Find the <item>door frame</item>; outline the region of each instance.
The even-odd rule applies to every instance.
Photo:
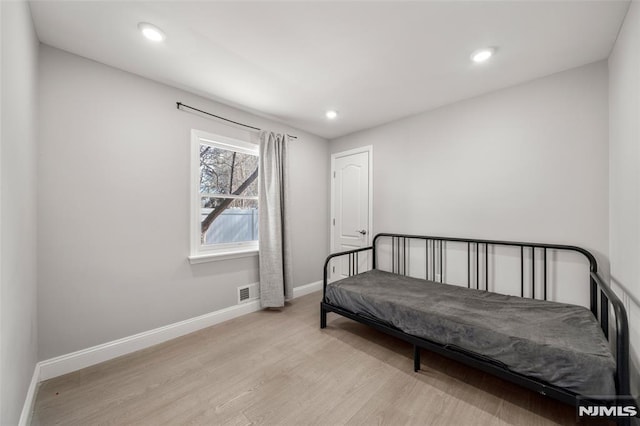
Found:
[[[366,238],[366,246],[371,245],[373,230],[373,145],[368,145],[348,150],[331,154],[330,185],[330,218],[329,222],[330,240],[330,253],[334,253],[334,230],[335,208],[335,160],[339,157],[368,152],[368,162],[369,174],[368,178],[369,182],[368,205],[368,228]]]

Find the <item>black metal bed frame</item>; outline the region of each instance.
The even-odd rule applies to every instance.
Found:
[[[614,325],[616,370],[615,381],[617,396],[630,396],[629,361],[629,337],[627,316],[623,303],[598,273],[597,261],[589,251],[575,246],[521,242],[379,233],[374,238],[371,246],[332,254],[327,257],[324,266],[323,289],[323,298],[321,305],[320,328],[326,328],[328,312],[333,312],[364,324],[408,342],[413,345],[414,371],[420,371],[420,349],[424,348],[514,383],[541,394],[572,405],[577,405],[580,395],[557,386],[511,371],[500,362],[449,345],[445,345],[407,334],[398,329],[368,317],[362,316],[326,302],[326,292],[329,265],[332,259],[342,256],[348,256],[349,266],[348,276],[359,274],[359,253],[372,251],[372,269],[377,269],[377,243],[380,238],[391,238],[391,272],[403,275],[407,275],[407,242],[411,240],[425,240],[425,275],[428,280],[443,282],[443,248],[446,252],[446,242],[467,243],[467,287],[488,291],[488,271],[489,247],[498,246],[520,247],[521,297],[525,297],[524,281],[525,271],[524,262],[526,253],[530,254],[531,270],[531,286],[530,297],[535,299],[535,267],[536,253],[542,256],[544,275],[542,281],[542,294],[538,297],[547,300],[547,250],[573,251],[584,255],[589,262],[590,274],[590,310],[599,322],[606,338],[610,340],[609,331],[610,306],[615,317]],[[480,279],[480,251],[484,252],[484,280]],[[475,280],[472,280],[472,247],[475,254]]]

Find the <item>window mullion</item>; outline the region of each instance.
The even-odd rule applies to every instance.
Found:
[[[200,193],[200,197],[203,198],[220,198],[241,199],[254,200],[258,200],[258,196],[244,196],[242,195],[228,194]]]

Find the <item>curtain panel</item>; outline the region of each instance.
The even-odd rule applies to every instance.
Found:
[[[260,300],[262,308],[277,307],[283,307],[285,301],[293,298],[293,292],[289,214],[290,206],[288,175],[288,147],[289,139],[286,134],[278,134],[262,130],[260,134],[259,199],[259,260],[260,282]]]

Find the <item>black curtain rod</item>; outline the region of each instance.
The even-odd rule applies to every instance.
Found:
[[[261,129],[256,127],[235,121],[213,114],[199,109],[182,103],[183,102],[176,102],[177,109],[181,109],[181,107],[187,108],[218,119],[244,127],[257,131],[260,131]],[[297,137],[292,135],[286,135],[293,139],[297,139]]]

